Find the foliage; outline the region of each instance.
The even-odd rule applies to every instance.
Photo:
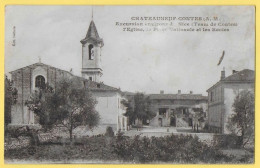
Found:
[[[111,143],[106,142],[108,137],[102,136],[84,137],[84,142],[75,144],[74,146],[69,146],[66,144],[48,144],[36,146],[36,152],[34,155],[30,155],[27,149],[20,149],[10,150],[5,152],[5,158],[16,159],[38,160],[40,161],[44,160],[69,162],[81,159],[87,161],[109,161],[109,163],[116,161],[120,163],[123,161],[129,163],[156,163],[160,162],[175,163],[219,163],[232,162],[231,158],[223,154],[216,148],[208,146],[202,142],[199,141],[197,137],[178,135],[172,135],[165,137],[150,137],[152,138],[136,136],[134,137],[120,136],[120,138],[115,137],[111,137]]]
[[[151,109],[151,100],[142,93],[136,93],[131,100],[125,101],[127,100],[123,100],[122,103],[125,107],[127,107],[125,115],[129,117],[129,122],[132,123],[137,119],[141,120],[145,125],[146,123],[146,121],[152,119],[155,115],[155,114]]]
[[[214,135],[213,139],[213,143],[216,148],[228,149],[230,148],[234,149],[235,148],[239,148],[241,145],[239,141],[239,137],[235,135],[231,134],[217,134],[215,135]]]
[[[39,122],[44,128],[49,129],[58,124],[62,125],[69,131],[70,137],[71,142],[72,140],[72,130],[81,125],[85,125],[91,128],[97,125],[99,121],[99,113],[95,110],[96,100],[92,96],[90,92],[86,88],[78,87],[77,83],[73,82],[72,80],[68,80],[64,79],[58,83],[56,87],[55,92],[52,92],[50,88],[49,90],[47,86],[46,89],[41,89],[35,92],[27,102],[28,108],[34,112],[39,118]]]
[[[94,136],[92,137],[84,137],[84,143],[76,143],[72,146],[68,143],[64,144],[60,143],[53,144],[53,143],[40,144],[39,146],[36,146],[36,153],[33,155],[30,154],[30,151],[28,151],[28,148],[14,149],[9,150],[4,153],[6,159],[13,159],[33,161],[37,161],[41,162],[42,160],[53,162],[57,161],[67,163],[71,161],[79,160],[80,159],[90,161],[102,160],[103,161],[107,160],[109,161],[118,159],[116,153],[112,153],[113,149],[112,146],[107,143],[107,136]],[[111,137],[113,141],[116,138]]]
[[[106,129],[106,131],[105,135],[109,137],[113,137],[114,136],[114,132],[112,127],[110,126],[109,125]]]
[[[22,139],[26,137],[30,139],[30,141],[29,145],[34,146],[39,144],[38,133],[39,130],[31,128],[28,127],[30,126],[21,126],[19,127],[9,127],[6,131],[5,139],[6,141],[10,141],[10,138],[14,138],[20,141]]]
[[[119,157],[125,161],[138,162],[136,163],[157,162],[166,162],[189,163],[196,163],[200,162],[211,163],[223,161],[227,161],[229,158],[221,153],[218,149],[209,146],[199,141],[198,137],[193,137],[189,135],[185,136],[183,135],[170,135],[172,136],[160,137],[151,137],[151,138],[136,136],[133,138],[126,137],[118,139],[114,145],[114,151]]]
[[[18,90],[14,87],[13,86],[12,80],[11,82],[10,79],[7,78],[7,75],[5,78],[5,109],[4,113],[5,117],[4,116],[4,121],[6,125],[9,123],[11,123],[11,106],[17,102]]]
[[[254,106],[254,100],[255,102],[254,94],[249,91],[245,90],[241,92],[236,96],[236,97],[233,104],[233,108],[234,114],[232,114],[229,120],[227,129],[228,128],[233,134],[239,135],[241,138],[241,144],[243,148],[246,144],[254,139],[254,115],[255,111]]]
[[[54,113],[51,113],[50,108],[51,103],[52,103],[50,98],[54,93],[54,89],[47,83],[41,88],[36,88],[34,92],[30,95],[30,97],[25,103],[29,110],[33,111],[35,113],[39,120],[39,124],[43,127],[46,132],[47,129],[51,129],[53,127],[57,120],[57,118]]]

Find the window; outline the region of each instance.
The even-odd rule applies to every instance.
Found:
[[[166,113],[166,108],[159,108],[159,115],[165,115]]]
[[[35,87],[43,89],[44,87],[45,89],[45,78],[42,76],[40,75],[36,77],[35,83]]]
[[[210,101],[213,101],[213,95],[214,97],[213,93],[215,92],[212,91],[210,95]]]
[[[91,43],[88,47],[89,51],[89,60],[93,60],[94,58],[94,47]]]
[[[189,109],[183,108],[183,115],[186,115],[187,114],[187,110]]]
[[[89,80],[92,81],[92,77],[89,77]]]

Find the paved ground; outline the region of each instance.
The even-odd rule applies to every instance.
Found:
[[[180,135],[180,134],[187,135],[198,136],[200,140],[206,142],[207,144],[211,144],[213,137],[214,134],[210,133],[198,133],[193,131],[191,127],[188,128],[184,127],[157,127],[145,126],[142,128],[137,130],[137,128],[132,128],[132,129],[128,131],[124,131],[124,135],[127,136],[133,136],[137,135],[141,136],[152,137],[152,136],[157,137],[165,136],[173,134]],[[108,125],[104,125],[95,128],[91,130],[85,127],[80,127],[74,130],[73,133],[76,136],[92,136],[94,135],[105,134],[106,130],[106,129]],[[63,137],[67,137],[68,135],[69,134],[63,131],[61,129],[58,134]],[[113,130],[116,132],[116,127],[112,125]]]
[[[182,127],[152,127],[146,126],[148,127],[141,128],[140,130],[134,129],[124,132],[124,135],[129,136],[134,136],[136,135],[150,137],[154,136],[157,137],[165,136],[173,134],[177,135],[184,134],[182,135],[187,135],[198,136],[198,138],[202,141],[206,142],[207,144],[211,144],[213,139],[213,133],[198,133],[193,131],[191,127],[190,128]]]

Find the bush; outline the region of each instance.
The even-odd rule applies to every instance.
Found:
[[[228,135],[223,134],[221,135],[214,135],[213,139],[213,143],[216,148],[240,148],[242,143],[241,138],[239,136],[233,135],[232,134]]]
[[[88,160],[95,161],[93,160],[110,161],[119,161],[121,164],[123,160],[129,163],[156,163],[160,162],[171,163],[183,163],[187,164],[192,163],[216,163],[233,162],[233,158],[223,155],[219,150],[214,147],[207,146],[205,143],[199,141],[198,137],[179,135],[174,135],[163,137],[150,137],[152,138],[138,136],[130,137],[124,136],[120,133],[118,136],[108,137],[102,135],[87,137],[83,137],[72,146],[71,146],[68,137],[64,144],[60,143],[42,143],[37,146],[15,149],[5,150],[5,159],[27,159],[37,161],[47,160],[54,161],[61,161],[68,163],[75,160],[82,159],[88,161]],[[253,156],[250,155],[245,159],[240,162],[245,162]]]
[[[112,127],[110,126],[109,125],[106,129],[106,131],[105,136],[112,137],[114,136],[114,132]]]
[[[196,163],[200,162],[211,163],[224,161],[228,161],[229,158],[221,153],[220,151],[213,147],[210,147],[203,143],[199,141],[198,137],[193,137],[190,135],[186,136],[182,135],[170,135],[172,136],[160,137],[153,137],[151,138],[136,136],[133,138],[126,137],[122,139],[116,141],[114,145],[114,151],[119,157],[125,161],[138,162],[142,163],[159,161],[166,162],[191,163]]]

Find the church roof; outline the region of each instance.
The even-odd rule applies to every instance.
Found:
[[[30,68],[36,68],[38,66],[44,66],[49,68],[53,68],[59,71],[65,72],[67,74],[73,78],[73,80],[76,80],[78,82],[84,82],[86,87],[90,90],[93,91],[114,91],[121,92],[120,89],[109,86],[101,82],[102,83],[95,82],[72,74],[71,72],[60,69],[43,63],[39,62],[37,63],[36,63],[20,68],[10,72],[8,72],[12,74],[23,69]]]
[[[120,89],[110,86],[107,85],[102,82],[98,83],[100,82],[97,82],[93,81],[83,78],[84,77],[74,76],[75,78],[73,79],[76,79],[80,81],[84,82],[85,88],[86,86],[89,90],[94,91],[117,91],[121,92]]]
[[[103,46],[103,41],[99,36],[97,29],[93,20],[92,20],[89,26],[86,36],[82,41],[81,39],[81,43],[86,43],[86,40],[87,42],[90,38],[91,39],[99,43],[102,43]]]
[[[150,94],[149,97],[152,100],[168,100],[166,99],[171,100],[207,100],[207,96],[203,96],[202,94]]]
[[[30,68],[34,68],[38,66],[44,66],[50,68],[57,69],[57,70],[65,72],[73,76],[73,74],[72,74],[68,71],[57,68],[40,62],[38,62],[33,64],[17,69],[12,71],[8,72],[11,73],[11,74],[17,71],[19,71],[23,69]]]

